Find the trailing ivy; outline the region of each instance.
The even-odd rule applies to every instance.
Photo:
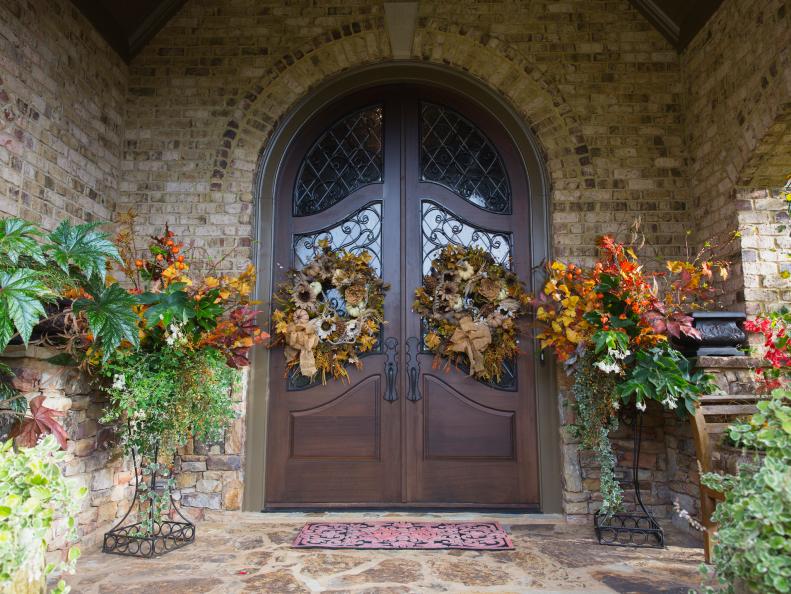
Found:
[[[593,451],[600,468],[600,491],[603,498],[600,513],[608,517],[619,510],[622,504],[622,490],[615,477],[616,458],[608,437],[609,433],[618,428],[618,417],[617,412],[619,405],[615,396],[616,376],[603,372],[595,365],[596,357],[589,352],[580,359],[576,368],[572,390],[576,420],[573,426],[574,435],[580,440],[581,448]]]

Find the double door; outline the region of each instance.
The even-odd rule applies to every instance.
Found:
[[[288,150],[277,182],[274,284],[283,281],[286,268],[303,266],[315,255],[323,238],[335,248],[371,252],[373,266],[390,286],[385,303],[385,320],[378,346],[363,358],[363,370],[350,369],[350,382],[311,382],[297,373],[287,374],[282,351],[271,354],[267,448],[266,507],[385,507],[408,506],[537,508],[539,500],[536,410],[530,340],[522,340],[523,355],[504,366],[502,381],[494,385],[476,381],[461,370],[436,367],[434,356],[423,347],[423,320],[411,310],[414,291],[445,244],[485,247],[497,261],[511,267],[525,280],[530,279],[528,184],[519,156],[506,131],[484,110],[447,91],[404,84],[369,89],[336,101],[306,124]]]

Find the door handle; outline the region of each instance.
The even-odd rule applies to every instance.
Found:
[[[385,353],[386,357],[385,366],[385,385],[384,400],[392,402],[398,399],[396,380],[398,372],[398,340],[394,337],[388,337],[385,341]]]
[[[417,358],[419,350],[419,339],[413,336],[407,339],[407,349],[406,353],[407,361],[406,360],[409,383],[409,390],[406,398],[411,401],[419,401],[422,397],[419,389],[418,382],[420,371],[420,364]]]

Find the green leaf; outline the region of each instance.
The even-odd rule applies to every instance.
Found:
[[[40,264],[44,264],[45,260],[39,243],[36,239],[43,234],[32,224],[19,218],[8,218],[0,220],[0,255],[4,255],[13,265],[17,265],[18,260],[21,255],[27,255]]]
[[[139,318],[132,308],[140,302],[135,296],[130,294],[116,283],[107,286],[92,284],[87,290],[93,299],[80,299],[74,302],[72,310],[76,313],[84,313],[94,337],[103,350],[103,359],[106,360],[124,339],[136,347],[139,343],[137,322]]]
[[[147,323],[152,326],[162,321],[165,326],[169,325],[174,319],[179,322],[184,322],[196,316],[195,303],[183,289],[187,286],[183,283],[173,283],[167,287],[166,291],[159,293],[144,293],[140,299],[142,303],[151,306],[143,313]]]
[[[35,324],[46,314],[41,299],[52,296],[49,290],[40,279],[39,275],[36,271],[22,268],[9,273],[0,271],[0,351],[4,350],[13,334],[13,330],[9,331],[11,321],[26,345]]]
[[[104,282],[106,264],[109,259],[120,261],[120,257],[116,247],[111,241],[107,239],[107,234],[94,230],[100,223],[90,223],[73,226],[67,221],[63,221],[48,237],[51,242],[45,249],[64,272],[69,272],[70,266],[74,266],[83,272],[88,280],[97,278]]]

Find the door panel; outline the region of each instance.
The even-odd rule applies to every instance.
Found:
[[[381,388],[379,376],[371,376],[351,387],[342,395],[329,402],[314,408],[291,412],[291,457],[295,459],[356,460],[378,460],[380,451],[379,428],[381,423],[380,412]]]
[[[323,238],[352,251],[370,250],[374,266],[391,288],[387,295],[380,348],[365,357],[363,371],[351,370],[349,384],[330,381],[325,386],[286,377],[282,352],[272,354],[267,463],[267,506],[334,505],[402,505],[538,507],[538,466],[532,360],[530,352],[509,364],[499,385],[480,383],[461,370],[444,371],[434,367],[434,356],[422,349],[422,321],[411,309],[413,293],[441,249],[449,243],[482,247],[524,279],[530,280],[529,196],[527,182],[519,156],[506,131],[487,113],[450,93],[416,86],[400,85],[368,90],[339,100],[306,125],[287,153],[278,182],[276,210],[275,281],[283,278],[286,268],[309,261]],[[393,389],[387,390],[387,376],[392,378]]]

